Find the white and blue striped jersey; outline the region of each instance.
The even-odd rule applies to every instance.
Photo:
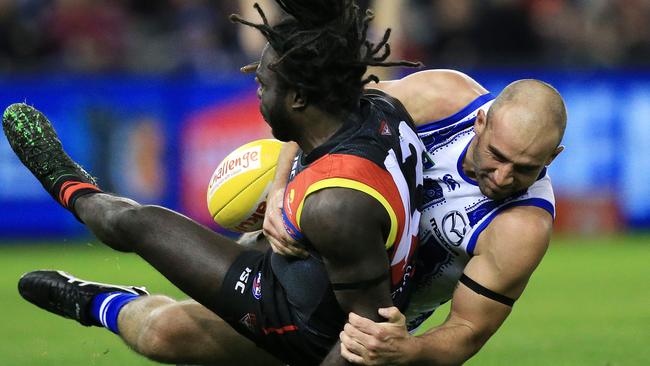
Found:
[[[535,183],[526,191],[501,201],[492,200],[482,194],[476,181],[469,178],[462,170],[462,163],[470,143],[475,135],[473,125],[479,110],[483,110],[486,114],[494,99],[490,93],[479,97],[457,113],[445,119],[418,126],[418,134],[426,147],[429,161],[425,163],[424,180],[424,203],[421,214],[419,235],[420,241],[416,271],[416,283],[406,315],[408,328],[413,332],[418,331],[417,327],[432,314],[437,307],[451,299],[452,295],[464,268],[472,256],[478,237],[499,213],[513,206],[536,206],[545,209],[553,216],[555,212],[555,202],[550,178],[544,169]]]

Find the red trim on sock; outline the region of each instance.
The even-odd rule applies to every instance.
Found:
[[[63,203],[64,201],[64,194],[65,192],[70,186],[81,182],[73,181],[66,181],[68,182],[64,182],[60,189],[58,197],[58,202],[65,206],[67,206]]]
[[[69,201],[73,194],[78,191],[82,189],[90,189],[98,192],[102,192],[99,188],[92,184],[79,182],[70,181],[63,184],[60,195],[61,203],[66,207],[68,207]]]

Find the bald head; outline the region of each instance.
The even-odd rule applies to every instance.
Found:
[[[559,145],[563,136],[566,124],[566,111],[563,100],[557,91],[548,84],[535,80],[520,80],[507,86],[494,102],[486,115],[482,111],[478,112],[474,127],[475,137],[469,145],[463,164],[463,170],[476,177],[479,188],[484,195],[495,200],[503,199],[528,188],[536,182],[545,167],[549,165],[564,148]]]
[[[557,90],[550,85],[541,81],[532,79],[523,79],[511,83],[498,95],[488,113],[488,120],[497,115],[506,115],[507,128],[515,128],[532,135],[542,135],[552,141],[555,148],[560,144],[566,127],[567,115],[565,104]]]

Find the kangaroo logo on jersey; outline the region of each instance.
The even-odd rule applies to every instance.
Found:
[[[444,202],[445,200],[443,193],[443,190],[439,183],[435,180],[425,177],[423,181],[424,194],[423,201],[423,209],[426,209],[430,207]]]
[[[453,210],[449,212],[444,216],[442,224],[443,233],[445,237],[449,243],[455,246],[459,246],[464,238],[467,231],[467,223],[465,217],[458,211]]]
[[[446,246],[438,244],[438,239],[429,233],[423,239],[417,255],[420,261],[416,270],[419,271],[418,276],[421,276],[423,284],[424,283],[430,282],[433,277],[438,276],[443,269],[453,263],[454,257],[451,251]]]
[[[452,191],[456,189],[456,188],[460,188],[460,184],[453,178],[451,174],[448,174],[444,175],[442,179],[441,179],[443,183],[445,183],[449,191]]]

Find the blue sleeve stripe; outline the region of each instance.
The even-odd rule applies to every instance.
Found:
[[[434,121],[421,125],[417,127],[418,132],[424,132],[438,129],[446,127],[459,121],[466,117],[474,111],[486,103],[494,99],[494,95],[488,93],[478,97],[473,101],[465,107],[458,112],[448,117],[444,118],[440,120]]]
[[[511,202],[505,205],[500,207],[487,217],[474,232],[471,237],[466,250],[469,255],[473,257],[475,247],[479,236],[497,215],[509,208],[521,206],[533,206],[541,208],[547,211],[554,219],[555,215],[554,207],[552,203],[542,198],[531,198],[523,200]]]
[[[298,241],[302,240],[303,236],[301,232],[293,225],[287,216],[285,211],[283,207],[282,212],[283,221],[287,230],[287,232],[294,240]]]

